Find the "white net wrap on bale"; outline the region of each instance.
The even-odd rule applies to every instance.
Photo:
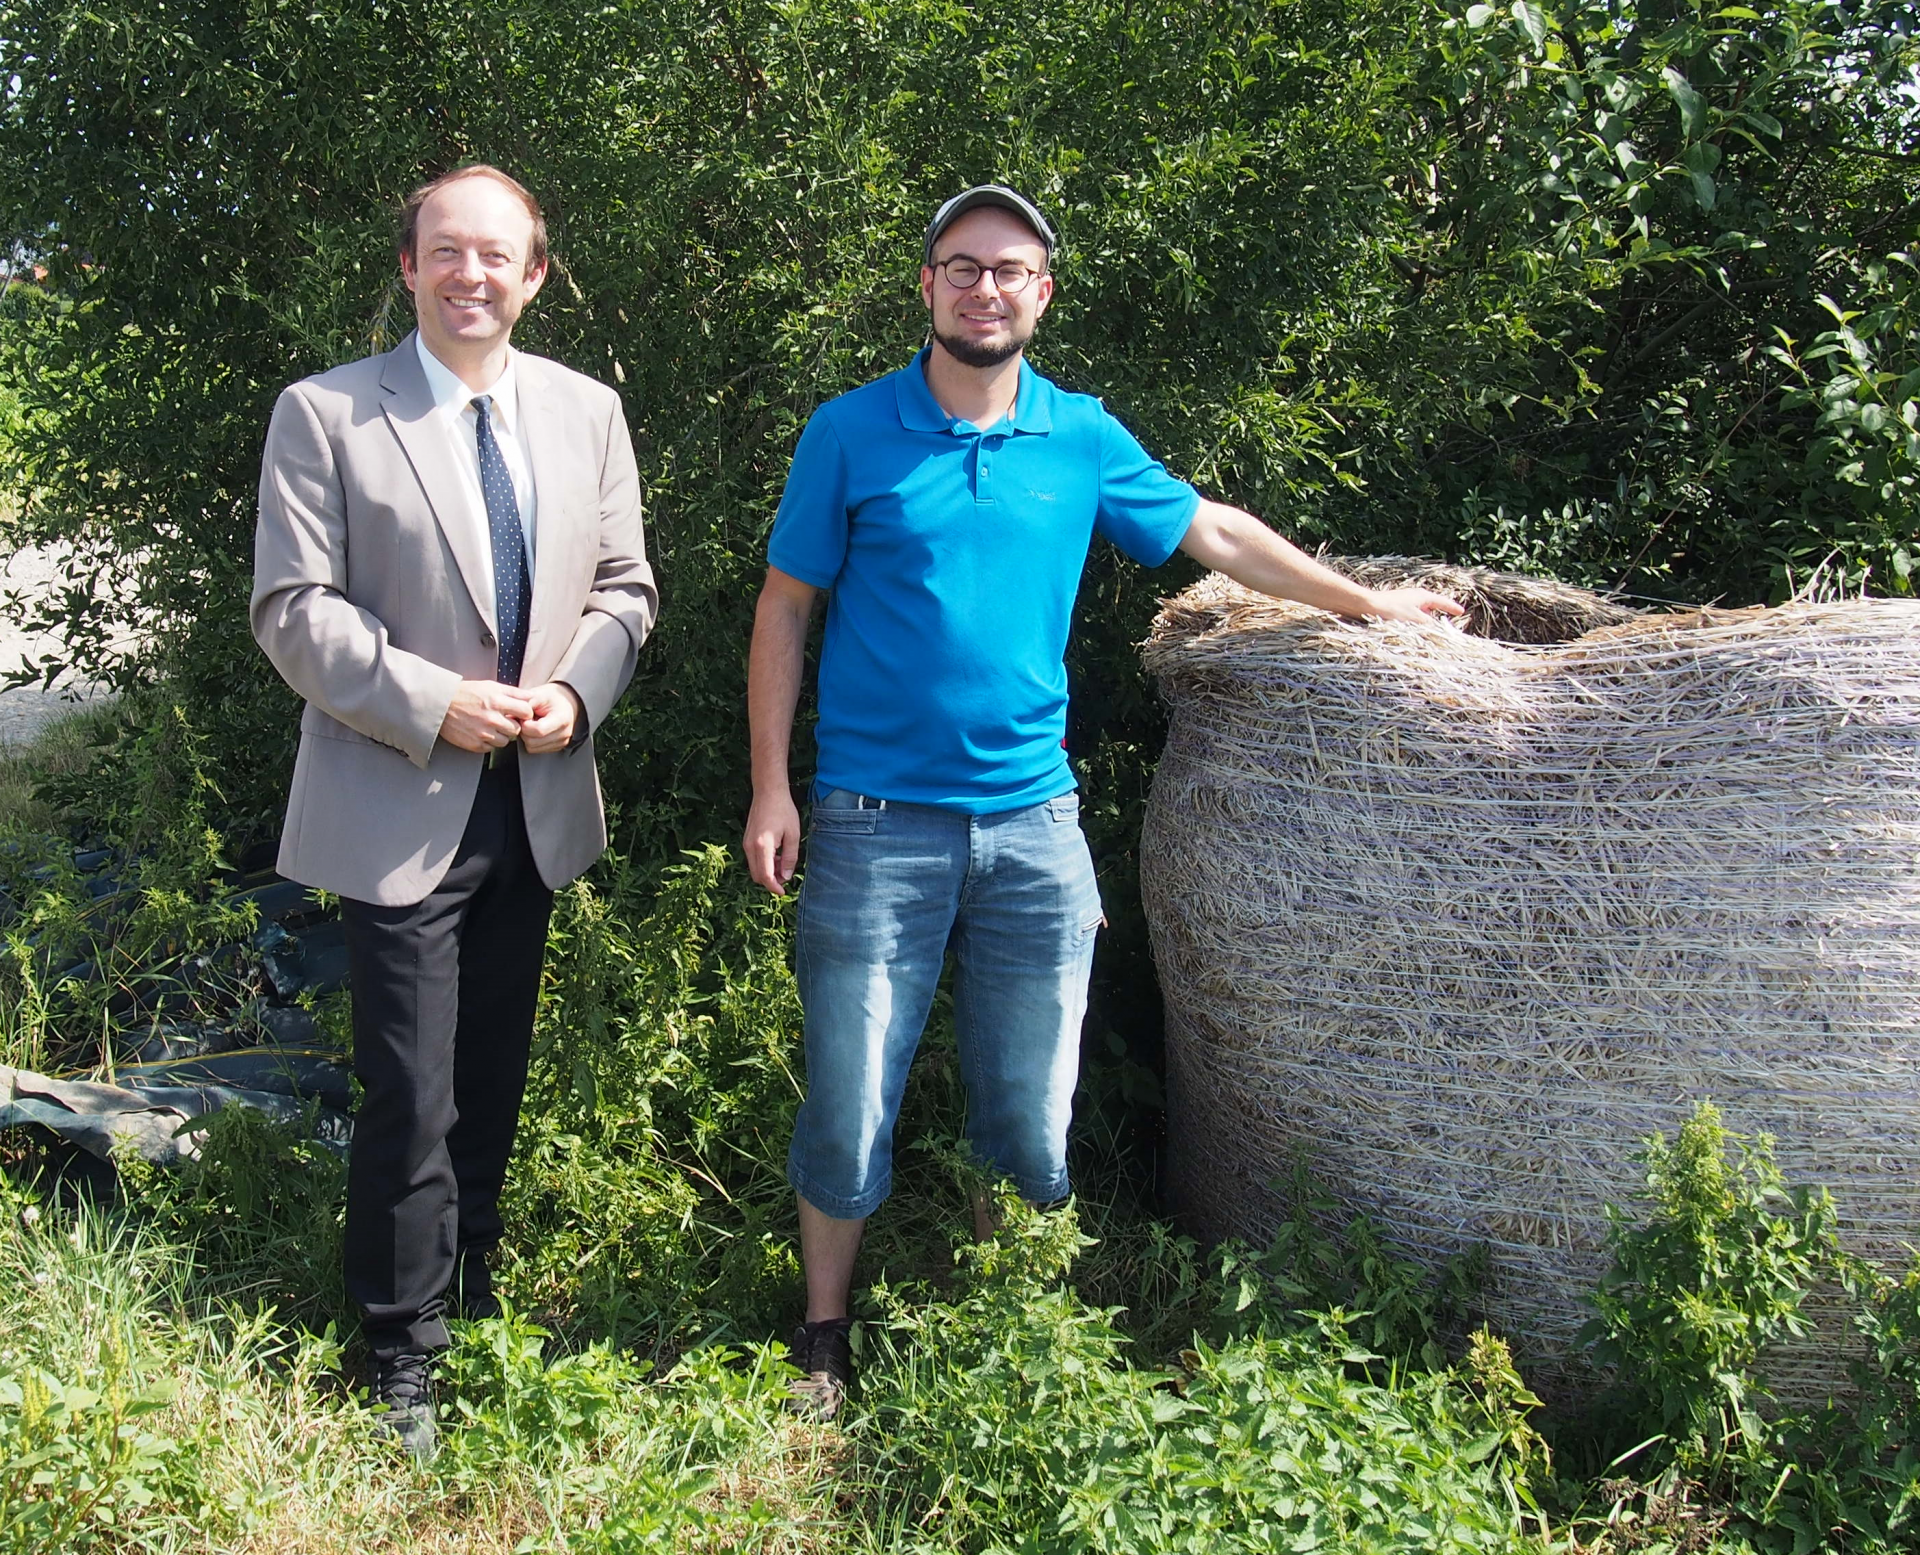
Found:
[[[1865,601],[1643,615],[1585,592],[1528,579],[1388,559],[1340,565],[1372,584],[1417,580],[1470,603],[1469,631],[1341,621],[1209,578],[1167,604],[1144,651],[1173,715],[1142,833],[1142,884],[1168,1016],[1170,1170],[1177,1201],[1202,1234],[1264,1240],[1288,1209],[1277,1188],[1300,1153],[1347,1208],[1373,1211],[1406,1247],[1432,1258],[1484,1241],[1494,1253],[1488,1316],[1551,1375],[1590,1311],[1581,1300],[1605,1270],[1603,1204],[1626,1204],[1642,1178],[1628,1154],[1711,1098],[1736,1130],[1773,1134],[1787,1179],[1832,1188],[1851,1248],[1896,1267],[1920,1228],[1920,603]],[[1842,1378],[1831,1332],[1770,1360],[1767,1373],[1783,1398],[1817,1397]]]

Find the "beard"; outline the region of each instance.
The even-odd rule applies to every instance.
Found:
[[[1000,365],[1022,351],[1032,338],[1033,331],[1030,327],[1025,334],[1010,333],[1002,342],[990,343],[944,334],[936,326],[932,331],[934,340],[955,360],[968,367],[985,368]]]

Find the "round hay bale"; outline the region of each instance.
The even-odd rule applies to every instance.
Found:
[[[1489,1243],[1488,1318],[1551,1377],[1561,1368],[1605,1264],[1603,1204],[1628,1204],[1642,1177],[1628,1154],[1711,1098],[1740,1132],[1773,1134],[1787,1179],[1832,1188],[1848,1245],[1886,1266],[1903,1264],[1920,1229],[1920,603],[1863,601],[1652,615],[1555,583],[1391,559],[1337,565],[1373,584],[1418,580],[1470,603],[1469,629],[1343,621],[1208,578],[1166,605],[1144,650],[1173,715],[1142,833],[1142,883],[1168,1019],[1170,1173],[1177,1202],[1201,1234],[1265,1240],[1289,1209],[1277,1187],[1300,1152],[1345,1208],[1371,1210],[1403,1245],[1428,1259]],[[1817,1397],[1842,1378],[1832,1334],[1774,1358],[1768,1374],[1782,1397]]]

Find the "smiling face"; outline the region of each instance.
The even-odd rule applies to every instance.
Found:
[[[420,207],[413,251],[401,253],[403,276],[414,297],[421,337],[433,354],[455,370],[505,351],[513,324],[544,281],[545,265],[529,266],[534,224],[528,210],[512,192],[490,176],[471,176],[457,179],[432,193]]]
[[[1012,358],[1024,348],[1051,299],[1054,283],[1051,274],[1037,273],[1021,291],[1011,295],[1000,292],[990,269],[1008,261],[1019,261],[1039,273],[1047,266],[1047,249],[1033,230],[1009,210],[986,206],[969,212],[948,226],[935,245],[934,264],[922,267],[921,278],[923,300],[930,311],[933,337],[955,360],[972,367],[989,367]],[[941,262],[962,258],[974,260],[983,270],[973,285],[963,289],[952,285]]]

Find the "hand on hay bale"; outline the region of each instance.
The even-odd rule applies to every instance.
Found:
[[[1464,615],[1464,607],[1453,599],[1418,585],[1370,588],[1316,561],[1243,510],[1203,498],[1179,548],[1208,567],[1249,588],[1349,618],[1371,618],[1416,622]]]

